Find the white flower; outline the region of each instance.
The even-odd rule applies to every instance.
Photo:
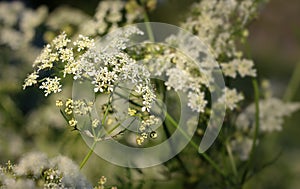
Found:
[[[32,39],[34,36],[35,32],[35,28],[41,24],[45,19],[47,15],[47,11],[48,11],[46,6],[40,6],[36,11],[30,10],[26,10],[24,11],[20,20],[20,28],[24,33],[24,39],[28,41],[32,40]]]
[[[9,46],[14,50],[18,50],[24,46],[24,37],[20,31],[17,31],[13,29],[9,28],[1,28],[0,43],[1,44],[5,44]]]
[[[151,112],[150,111],[152,102],[155,100],[156,96],[153,91],[148,87],[150,86],[145,86],[144,89],[142,89],[144,92],[142,97],[143,99],[143,106],[141,110],[144,112],[145,111]]]
[[[253,68],[254,64],[252,60],[249,60],[243,59],[236,65],[238,66],[237,69],[238,73],[242,76],[241,77],[249,76],[256,77],[256,70]]]
[[[0,3],[0,13],[1,23],[2,21],[4,25],[12,26],[15,25],[18,20],[18,13],[23,12],[25,8],[23,3],[18,1],[9,2],[3,1],[1,2]]]
[[[61,91],[62,89],[61,88],[62,86],[59,81],[61,80],[61,79],[55,76],[54,78],[46,78],[46,81],[42,82],[42,85],[38,88],[43,89],[44,89],[45,95],[46,96],[47,96],[53,92],[54,93],[62,92]]]
[[[230,76],[228,77],[236,78],[237,72],[236,74],[237,69],[237,65],[236,63],[238,62],[234,61],[233,61],[226,63],[222,63],[220,64],[223,72],[225,76]]]
[[[91,19],[92,18],[88,15],[84,13],[84,11],[74,8],[67,6],[60,6],[55,9],[56,10],[51,11],[51,14],[47,17],[46,24],[51,30],[52,31],[58,31],[68,25],[69,26],[79,27],[79,30],[82,26],[82,24],[83,24]]]
[[[256,77],[256,70],[253,68],[254,64],[252,60],[242,59],[235,59],[227,63],[221,63],[221,67],[223,72],[225,76],[228,76],[233,78],[237,77],[236,76],[238,72],[240,76],[243,77],[247,76]]]
[[[95,85],[94,90],[94,92],[102,92],[106,91],[108,92],[112,92],[114,88],[114,82],[118,79],[118,75],[113,71],[109,71],[107,67],[100,67],[100,69],[96,74],[93,82],[91,83]]]
[[[202,39],[211,46],[217,56],[225,55],[229,57],[235,58],[237,53],[236,47],[234,39],[236,30],[235,27],[240,26],[242,29],[252,16],[257,10],[257,2],[252,0],[245,0],[241,1],[233,0],[203,0],[198,3],[195,3],[192,7],[192,11],[191,15],[181,26],[186,29],[192,32]]]
[[[23,85],[23,89],[24,89],[29,86],[33,86],[32,85],[37,83],[37,78],[40,76],[36,73],[38,72],[34,72],[30,74],[29,74],[25,80]]]
[[[2,183],[1,188],[17,189],[26,188],[37,189],[36,185],[32,179],[20,178],[16,179],[11,177],[12,176],[7,177],[9,176],[5,177],[4,177],[3,181],[1,178]]]
[[[75,75],[78,71],[80,64],[78,61],[70,61],[72,62],[68,62],[65,66],[63,72],[63,74],[64,72],[63,77],[66,77],[67,74],[71,74]]]
[[[166,84],[168,90],[173,89],[176,91],[182,91],[186,92],[189,87],[189,85],[191,81],[189,74],[185,71],[177,68],[171,68],[166,71],[166,75],[168,76],[168,80],[165,82],[165,86]]]
[[[34,62],[33,67],[38,67],[38,71],[48,68],[52,68],[53,67],[53,63],[54,61],[58,61],[59,59],[58,53],[52,51],[52,47],[49,44],[45,46],[41,53],[36,59]]]
[[[219,102],[224,103],[225,103],[226,107],[230,109],[231,110],[235,109],[237,107],[237,103],[238,103],[245,98],[243,96],[242,94],[237,92],[236,89],[230,89],[226,87],[223,90],[223,95],[220,97]]]
[[[62,62],[72,62],[74,59],[73,51],[71,47],[70,49],[68,48],[60,48],[62,49],[58,49],[60,50],[58,51],[60,55],[60,57],[59,57]]]
[[[81,35],[79,35],[79,37],[77,41],[73,42],[74,45],[77,46],[77,51],[79,52],[85,49],[88,49],[94,46],[95,45],[94,43],[94,39],[89,39],[91,38]]]
[[[71,43],[71,40],[67,38],[67,36],[65,32],[62,33],[53,39],[52,43],[53,47],[57,50],[61,49],[67,46],[70,41]]]
[[[203,113],[207,104],[207,102],[204,98],[204,93],[202,92],[189,92],[188,95],[188,105],[192,110],[201,113],[199,112]]]

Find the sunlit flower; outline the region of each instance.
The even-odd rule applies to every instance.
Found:
[[[25,80],[23,85],[23,89],[24,89],[29,86],[31,86],[35,84],[37,84],[37,78],[40,76],[36,73],[38,72],[34,72],[30,74],[29,74]]]
[[[61,79],[55,76],[54,78],[46,78],[46,81],[42,82],[42,85],[38,88],[43,89],[44,89],[45,95],[46,96],[47,96],[52,93],[56,93],[61,92],[62,89],[61,88],[62,86],[59,81],[61,80]]]
[[[95,44],[94,45],[94,40],[89,38],[90,37],[82,36],[84,35],[79,35],[78,40],[72,43],[76,46],[77,46],[77,51],[79,52],[85,49],[88,49],[94,46]]]

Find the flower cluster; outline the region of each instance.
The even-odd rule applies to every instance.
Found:
[[[222,63],[220,64],[223,72],[225,76],[236,78],[237,73],[242,77],[248,76],[255,77],[256,77],[256,70],[253,68],[254,64],[252,60],[242,59],[235,59],[227,63]]]
[[[225,87],[223,91],[223,95],[219,100],[219,101],[225,103],[226,107],[230,109],[231,110],[235,109],[237,107],[237,103],[244,99],[243,95],[242,94],[237,92],[236,89],[230,89],[226,87],[226,89]]]
[[[58,189],[63,189],[64,187],[62,183],[62,173],[60,173],[60,171],[56,169],[51,168],[45,171],[44,172],[45,181],[44,186],[45,189],[57,188]]]
[[[21,159],[19,163],[13,166],[9,163],[6,167],[0,169],[0,187],[3,188],[42,188],[42,187],[46,189],[51,188],[57,188],[61,189],[70,188],[92,188],[92,187],[80,172],[78,167],[72,160],[68,158],[63,156],[59,156],[52,158],[48,158],[45,154],[38,152],[32,152],[25,155]]]
[[[56,93],[61,92],[62,89],[61,88],[62,86],[59,81],[61,80],[61,79],[55,76],[54,78],[44,78],[47,80],[41,83],[43,84],[38,88],[43,89],[44,89],[45,96],[47,96],[52,93]]]
[[[67,74],[74,74],[77,70],[76,68],[78,64],[75,58],[75,53],[80,53],[82,50],[86,50],[94,46],[93,40],[88,38],[81,35],[80,34],[79,38],[73,43],[77,52],[74,52],[73,47],[67,48],[71,41],[64,32],[53,39],[52,43],[45,46],[41,53],[36,59],[33,64],[34,72],[28,75],[23,86],[23,89],[34,84],[41,83],[40,89],[44,89],[45,97],[52,93],[56,93],[61,92],[61,88],[62,86],[60,82],[61,78],[57,77],[58,76],[41,78],[38,80],[40,76],[39,75],[41,72],[50,71],[52,70],[54,66],[60,66],[64,67],[63,73],[63,77],[66,77]]]
[[[262,95],[265,97],[259,101],[259,131],[258,131],[260,135],[265,135],[270,133],[275,132],[281,131],[286,117],[291,115],[295,112],[300,109],[300,104],[293,102],[285,102],[273,96],[270,88],[270,84],[268,81],[264,80],[261,85],[262,85]],[[256,104],[252,103],[243,110],[237,117],[235,121],[235,132],[234,137],[231,141],[230,144],[234,153],[238,155],[241,161],[246,161],[249,157],[253,142],[253,136],[255,128],[255,105]]]
[[[215,53],[217,57],[221,56],[223,54],[227,56],[232,58],[240,56],[240,52],[237,49],[235,45],[235,38],[238,37],[242,38],[247,37],[248,33],[244,28],[245,24],[250,20],[251,20],[256,13],[258,7],[258,3],[256,1],[248,0],[239,1],[235,0],[205,0],[194,4],[192,8],[192,15],[181,25],[185,28],[192,32],[198,36],[202,39],[206,41],[207,44],[210,44]]]
[[[256,14],[259,3],[249,0],[238,1],[236,0],[203,0],[202,2],[196,3],[192,6],[192,13],[181,26],[190,31],[204,41],[209,45],[219,63],[224,76],[235,79],[238,73],[242,78],[247,76],[256,77],[256,72],[253,61],[248,59],[242,58],[242,53],[237,50],[236,43],[237,39],[244,40],[248,37],[248,32],[245,28],[245,24],[249,22],[253,17]],[[235,89],[223,89],[223,95],[220,100],[226,103],[226,105],[230,110],[234,110],[237,106],[237,103],[243,99],[242,95],[238,93]]]
[[[149,113],[153,102],[156,97],[152,88],[149,77],[150,73],[144,65],[139,64],[125,52],[130,35],[143,35],[143,32],[134,27],[128,27],[121,31],[116,32],[101,41],[100,45],[95,46],[94,40],[80,34],[78,38],[74,43],[68,38],[66,33],[64,32],[59,35],[49,44],[45,46],[41,53],[34,62],[33,66],[35,70],[25,80],[23,88],[37,84],[41,84],[39,88],[44,90],[46,97],[52,93],[57,93],[62,91],[62,87],[61,80],[71,74],[74,80],[83,81],[88,81],[93,87],[95,94],[110,94],[114,92],[115,88],[122,88],[123,83],[130,83],[133,87],[131,92],[137,99],[141,99],[140,106],[136,111],[147,112],[145,116]],[[56,105],[61,108],[61,112],[64,116],[70,126],[77,130],[78,121],[75,115],[89,115],[95,102],[87,102],[83,99],[67,99],[65,103],[61,100],[57,100]],[[96,134],[95,125],[101,125],[96,123],[96,118],[90,118],[92,128],[84,128],[84,132],[97,140],[99,140]],[[51,77],[40,78],[43,72],[50,72]],[[105,118],[110,116],[102,114]]]

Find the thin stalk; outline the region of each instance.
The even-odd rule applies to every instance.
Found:
[[[94,150],[95,147],[98,141],[96,140],[95,139],[91,147],[89,152],[88,153],[84,158],[80,165],[80,168],[81,170],[86,163],[92,154],[93,154]],[[108,111],[110,104],[110,102],[109,102],[106,110],[104,114],[104,116],[102,120],[102,126],[104,126],[106,120],[107,114],[108,116]],[[99,131],[97,137],[97,139],[100,135],[101,131]]]
[[[287,102],[292,100],[296,93],[299,87],[300,79],[300,61],[296,66],[296,67],[294,71],[287,87],[283,97],[283,100]]]
[[[106,133],[110,134],[117,128],[122,124],[118,123],[114,126],[113,127],[113,128]]]
[[[227,140],[226,144],[226,148],[229,158],[233,173],[236,178],[238,175],[236,166],[233,156],[231,148]]]
[[[258,84],[256,79],[253,79],[252,82],[253,87],[254,91],[255,105],[255,129],[254,134],[253,141],[250,153],[250,156],[248,162],[247,162],[245,171],[242,177],[241,184],[243,184],[247,178],[247,175],[249,171],[249,168],[252,166],[254,158],[256,147],[256,143],[258,135],[260,122],[259,121],[259,89]]]
[[[97,141],[94,141],[88,153],[82,161],[80,165],[80,171],[82,169],[90,157],[93,153],[94,149],[96,145]]]
[[[105,111],[104,116],[102,120],[102,126],[105,124],[106,118],[107,117],[110,106],[110,102],[107,106],[106,110]]]
[[[144,8],[144,19],[145,23],[148,36],[150,41],[153,42],[155,41],[154,35],[150,24],[149,16],[148,16],[146,8]]]

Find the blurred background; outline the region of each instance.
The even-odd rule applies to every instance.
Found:
[[[14,54],[8,54],[9,50],[2,45],[0,55],[0,163],[4,163],[9,159],[15,162],[26,151],[44,151],[51,155],[63,154],[71,158],[76,162],[80,162],[89,149],[78,134],[65,127],[66,123],[61,117],[58,110],[54,108],[55,95],[46,101],[41,92],[33,88],[23,91],[21,86],[23,80],[31,68],[30,63],[34,54],[38,54],[38,49],[23,49]],[[249,44],[245,49],[255,61],[260,79],[269,79],[276,97],[282,98],[293,72],[300,61],[300,0],[271,0],[261,11],[259,17],[249,25]],[[278,189],[288,188],[292,189],[300,188],[300,113],[299,111],[287,119],[282,132],[270,134],[260,142],[259,152],[271,159],[281,152],[280,158],[272,165],[253,178],[248,184],[247,188]],[[157,9],[149,15],[151,21],[163,22],[178,25],[178,21],[183,19],[188,6],[195,1],[189,0],[158,0]],[[116,182],[121,175],[128,174],[127,169],[114,166],[93,154],[91,159],[83,170],[84,174],[95,184],[101,175],[107,176],[109,184]],[[27,0],[22,2],[28,7],[35,9],[41,5],[46,5],[50,12],[63,5],[79,9],[92,17],[99,1],[95,0],[86,1],[76,0]],[[170,183],[163,181],[164,167],[154,167],[146,170],[147,174],[157,179],[153,183],[149,182],[149,188],[158,183],[171,187],[176,186],[176,182]],[[297,92],[291,101],[300,101],[300,88]],[[152,175],[156,169],[160,169],[161,175]],[[38,46],[42,46],[36,38]],[[40,124],[47,123],[46,127]],[[139,173],[133,176],[139,177]]]

